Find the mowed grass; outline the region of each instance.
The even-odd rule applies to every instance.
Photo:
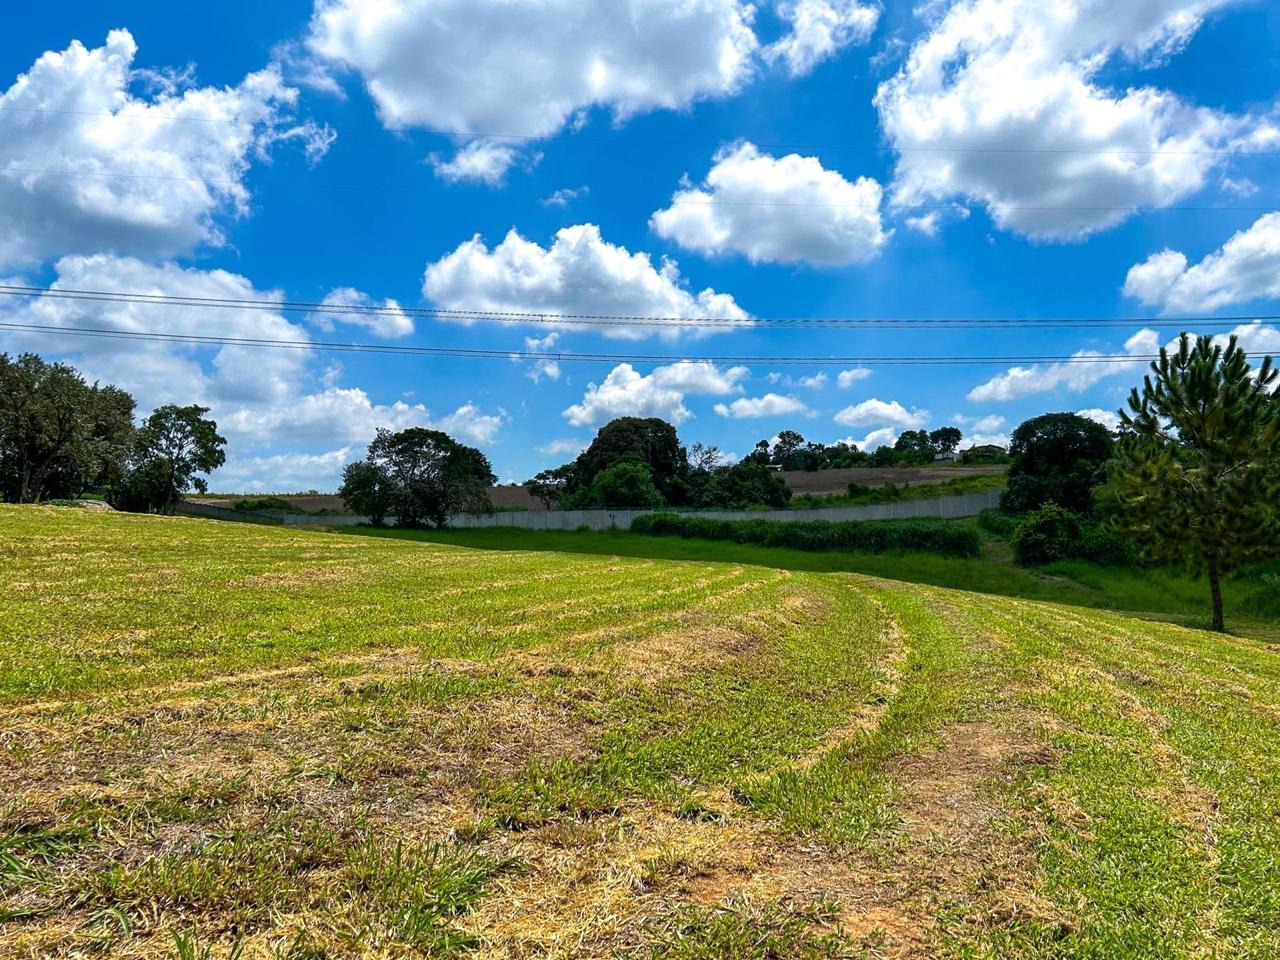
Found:
[[[542,531],[511,528],[420,530],[362,527],[339,528],[346,535],[386,537],[501,551],[535,551],[689,561],[731,562],[795,571],[857,573],[938,586],[1101,609],[1117,610],[1198,627],[1210,626],[1209,589],[1205,578],[1193,578],[1176,569],[1141,569],[1137,567],[1106,567],[1069,559],[1031,570],[1015,565],[1009,543],[981,529],[973,518],[950,521],[976,529],[983,542],[980,557],[960,558],[921,552],[813,552],[693,538],[645,535],[621,531]],[[1228,624],[1234,632],[1280,641],[1280,561],[1255,564],[1223,582]]]
[[[1273,957],[1280,953],[1280,658],[1267,644],[1094,609],[851,573],[549,550],[477,550],[439,543],[48,508],[0,507],[0,956],[9,957],[788,957]]]

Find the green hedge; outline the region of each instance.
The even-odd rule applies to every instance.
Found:
[[[640,516],[632,522],[631,530],[640,534],[718,540],[810,551],[881,552],[897,549],[931,552],[950,556],[973,557],[979,553],[979,536],[973,528],[938,519],[924,518],[884,521],[840,522],[818,521],[732,520],[691,517],[673,513],[659,512]]]

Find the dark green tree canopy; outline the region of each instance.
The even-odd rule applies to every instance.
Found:
[[[410,428],[396,433],[381,428],[371,443],[364,464],[350,464],[344,471],[343,498],[352,509],[364,509],[372,519],[379,521],[387,514],[394,513],[400,526],[421,526],[427,523],[443,528],[452,513],[490,514],[494,511],[487,489],[497,481],[491,466],[483,452],[459,443],[443,432],[424,428]]]
[[[953,426],[934,429],[929,435],[930,441],[934,449],[935,455],[949,456],[954,454],[963,437],[962,431]]]
[[[1280,400],[1276,397],[1277,373],[1268,355],[1255,371],[1233,335],[1225,347],[1204,336],[1193,340],[1184,333],[1174,354],[1163,348],[1140,388],[1131,393],[1128,411],[1121,411],[1122,429],[1117,458],[1110,469],[1107,496],[1119,505],[1118,524],[1150,560],[1182,563],[1209,576],[1214,629],[1224,629],[1220,578],[1248,560],[1275,553],[1280,542]]]
[[[368,517],[374,526],[382,526],[391,507],[393,490],[388,476],[369,460],[348,463],[344,468],[338,493],[347,507],[357,513]]]
[[[1097,422],[1072,413],[1053,413],[1032,418],[1019,425],[1012,434],[1010,452],[1013,460],[1002,505],[1007,512],[1020,513],[1038,509],[1048,503],[1054,503],[1078,514],[1087,515],[1093,512],[1093,490],[1104,478],[1104,466],[1112,452],[1114,441],[1108,429]]]
[[[590,509],[595,508],[618,509],[632,508],[637,509],[662,507],[666,502],[654,482],[652,471],[648,464],[636,457],[625,457],[599,473],[589,486],[576,492],[568,505],[573,509]]]
[[[109,485],[121,481],[132,442],[134,400],[128,393],[113,386],[90,385],[70,366],[58,363],[49,364],[32,353],[13,358],[0,353],[0,497],[22,503],[49,497],[73,497],[88,487]]]
[[[601,428],[591,444],[576,460],[569,492],[588,488],[600,473],[624,459],[639,460],[649,466],[654,484],[668,503],[681,503],[685,498],[683,485],[689,471],[687,454],[680,442],[674,426],[658,418],[621,417],[611,421]]]
[[[197,405],[179,406],[170,404],[157,408],[138,430],[131,459],[132,467],[124,495],[125,505],[133,509],[170,511],[183,493],[193,488],[201,492],[207,490],[207,481],[197,474],[210,473],[225,462],[225,439],[218,434],[216,422],[204,416],[210,408]]]

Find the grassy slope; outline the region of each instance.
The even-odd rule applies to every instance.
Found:
[[[985,545],[979,558],[963,559],[920,553],[875,554],[800,551],[705,540],[647,536],[619,531],[534,531],[510,528],[411,531],[362,527],[341,529],[346,534],[414,540],[497,551],[528,550],[603,556],[613,555],[683,561],[731,562],[797,571],[858,573],[924,584],[1094,608],[1118,610],[1196,627],[1208,627],[1208,588],[1204,579],[1192,579],[1175,571],[1099,567],[1085,562],[1064,561],[1031,571],[1015,565],[1008,544],[979,529]],[[1229,624],[1236,633],[1280,641],[1274,620],[1275,603],[1267,601],[1271,587],[1256,575],[1264,570],[1275,571],[1280,565],[1273,563],[1224,584]],[[976,526],[976,521],[969,519],[954,522]]]
[[[1265,645],[1088,609],[845,574],[797,572],[761,565],[489,550],[188,520],[0,506],[0,870],[0,955],[223,956],[239,940],[249,956],[628,956],[1271,957],[1280,950],[1280,660]]]

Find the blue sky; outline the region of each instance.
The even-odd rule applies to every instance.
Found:
[[[682,437],[740,454],[786,427],[821,441],[890,442],[901,429],[957,423],[974,439],[1000,441],[1022,418],[1049,410],[1114,412],[1141,374],[1144,358],[1184,327],[1223,334],[1237,323],[1177,322],[1174,317],[1236,318],[1249,349],[1280,353],[1280,332],[1265,318],[1280,311],[1280,5],[1219,0],[978,0],[879,5],[863,0],[641,2],[412,0],[253,3],[225,0],[191,15],[169,3],[63,4],[11,12],[0,40],[0,282],[60,288],[387,306],[374,316],[0,298],[0,320],[56,326],[313,341],[671,356],[672,362],[619,364],[281,351],[0,331],[0,350],[35,350],[134,391],[142,407],[197,400],[211,407],[230,442],[215,488],[332,490],[343,462],[357,458],[376,426],[434,425],[486,450],[504,481],[568,460],[607,418],[628,413],[677,419]],[[709,318],[1091,318],[1097,324],[1061,329],[736,328],[712,332],[659,324],[624,329],[483,320],[468,324],[393,311],[408,308]],[[1132,362],[923,366],[675,363],[680,357],[1070,356],[1084,351],[1136,357]]]

